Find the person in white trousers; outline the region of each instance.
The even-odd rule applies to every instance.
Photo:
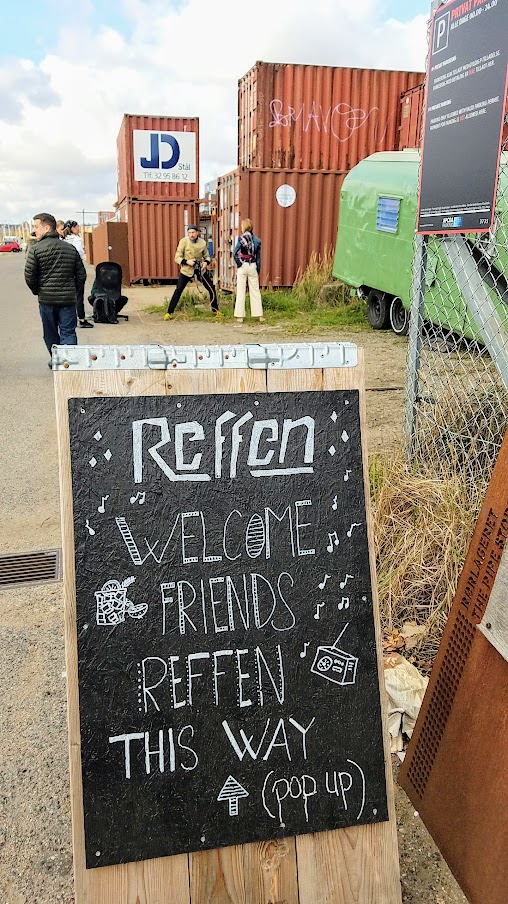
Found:
[[[258,317],[260,322],[264,321],[262,302],[259,286],[261,240],[253,232],[253,224],[249,219],[245,219],[241,221],[242,234],[238,238],[233,254],[237,269],[237,289],[234,316],[238,324],[243,323],[246,310],[246,288],[248,282],[251,313],[251,317]]]

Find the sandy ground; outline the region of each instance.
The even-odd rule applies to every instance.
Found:
[[[61,583],[0,591],[0,686],[2,690],[0,721],[0,904],[73,904],[73,894],[65,690],[65,671]],[[0,259],[0,311],[3,326],[0,345],[0,554],[61,546],[58,488],[58,466],[52,380],[42,339],[37,305],[23,285],[21,255]],[[238,328],[229,322],[163,322],[160,315],[146,314],[145,306],[162,303],[168,288],[138,288],[129,290],[128,323],[99,326],[79,333],[79,342],[109,344],[139,344],[156,343],[182,345],[225,344],[289,341],[278,329],[247,323]],[[390,333],[365,332],[353,334],[305,336],[305,340],[350,340],[365,348],[369,451],[376,451],[399,441],[402,429],[407,341]],[[404,904],[463,904],[464,898],[406,795],[395,785],[403,895]]]

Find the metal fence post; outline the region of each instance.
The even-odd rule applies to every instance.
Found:
[[[415,235],[415,255],[414,259],[410,322],[408,341],[408,370],[405,415],[406,450],[409,461],[413,461],[416,447],[417,418],[420,361],[422,341],[423,319],[428,249],[428,236]]]

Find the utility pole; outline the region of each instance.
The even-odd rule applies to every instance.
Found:
[[[83,230],[84,232],[85,222],[85,214],[97,216],[99,212],[95,211],[88,211],[84,209],[81,210],[76,212],[77,214],[81,214],[82,218],[82,222]]]

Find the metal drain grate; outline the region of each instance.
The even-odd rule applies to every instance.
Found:
[[[0,589],[23,585],[62,581],[62,568],[61,549],[50,549],[16,554],[0,555]]]

